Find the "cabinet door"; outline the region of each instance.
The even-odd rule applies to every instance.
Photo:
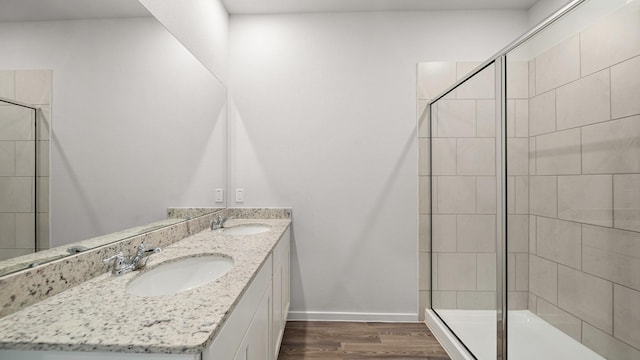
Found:
[[[272,300],[271,296],[272,290],[270,286],[265,292],[261,301],[252,320],[245,336],[233,360],[262,360],[269,359],[271,338],[270,325],[271,327],[270,319]]]
[[[281,336],[283,328],[282,315],[282,303],[283,283],[282,270],[283,272],[282,259],[278,251],[274,251],[273,288],[273,295],[272,318],[272,338],[273,340],[270,348],[272,353],[271,360],[276,360],[279,352],[279,347],[281,340]]]
[[[273,354],[272,359],[276,360],[278,356],[281,343],[285,328],[289,305],[289,286],[290,248],[290,232],[287,230],[275,248],[273,254],[273,310],[272,333],[273,340],[271,349]]]
[[[290,234],[288,229],[285,235],[286,239],[285,246],[283,266],[283,270],[282,301],[282,310],[283,332],[288,317],[288,313],[290,306],[290,271],[291,255]]]
[[[210,347],[205,350],[202,355],[202,360],[220,360],[241,359],[246,360],[251,342],[249,339],[255,336],[250,334],[250,330],[253,326],[257,319],[265,315],[259,315],[260,311],[264,312],[264,307],[267,307],[267,325],[269,330],[271,325],[269,317],[271,313],[272,271],[272,261],[273,257],[270,255],[239,301],[227,320],[223,325]],[[270,360],[270,353],[269,349],[262,353],[261,360]],[[270,336],[267,341],[267,345],[271,343]],[[263,299],[267,293],[267,300]],[[263,302],[269,302],[266,306]]]

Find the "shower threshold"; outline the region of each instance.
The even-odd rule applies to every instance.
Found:
[[[563,360],[570,359],[593,360],[605,359],[528,310],[513,310],[509,313],[508,326],[508,360],[515,360]],[[426,322],[428,326],[454,360],[476,359],[481,360],[496,360],[496,312],[489,310],[436,310],[460,339],[464,340],[467,348],[472,352],[473,356],[469,354],[431,309],[427,309]]]

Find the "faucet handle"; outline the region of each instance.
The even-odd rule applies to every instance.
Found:
[[[218,217],[214,217],[211,223],[210,229],[213,230],[219,229],[222,222],[222,217],[220,216],[216,216]]]
[[[125,258],[123,252],[120,252],[110,257],[103,259],[103,263],[107,264],[111,262],[112,261],[114,261],[114,265],[112,270],[112,274],[116,275],[120,275],[125,267]]]
[[[123,252],[119,252],[110,257],[103,259],[103,263],[108,263],[112,261],[113,260],[115,260],[116,267],[118,264],[122,264],[124,261],[124,256]]]
[[[146,243],[141,243],[138,247],[138,254],[153,253],[161,252],[163,250],[160,248],[153,248],[147,249],[146,247]]]
[[[155,248],[147,249],[145,243],[141,243],[138,247],[137,254],[132,258],[131,264],[134,269],[139,269],[145,266],[148,260],[149,255],[163,251],[161,248]]]

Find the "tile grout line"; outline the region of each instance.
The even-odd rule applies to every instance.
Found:
[[[615,229],[616,228],[615,207],[615,179],[616,177],[614,173],[610,174],[611,178],[611,228]]]
[[[615,181],[615,177],[613,173],[611,175],[611,227],[615,229],[615,187],[614,183]],[[610,117],[609,121],[613,121],[613,114],[612,81],[612,67],[608,67],[609,75],[609,113]]]
[[[580,78],[583,78],[582,63],[582,57],[583,59],[582,52],[582,31],[581,31],[577,33],[578,39],[578,63]]]
[[[551,90],[553,90],[554,104],[554,132],[557,132],[558,130],[558,111],[557,91],[555,91],[559,88],[555,88]]]
[[[611,334],[610,334],[613,338],[617,338],[615,335],[615,283],[612,284],[611,297],[612,301],[611,306]]]

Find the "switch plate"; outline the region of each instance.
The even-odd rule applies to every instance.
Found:
[[[216,189],[215,192],[215,201],[216,203],[220,203],[224,202],[224,190],[222,189]]]
[[[236,200],[235,198],[236,203],[240,203],[244,202],[244,189],[236,189]]]

